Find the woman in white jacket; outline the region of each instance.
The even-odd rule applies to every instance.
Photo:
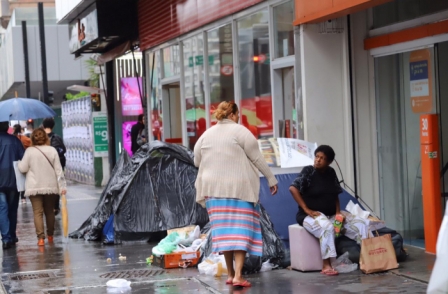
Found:
[[[43,215],[45,215],[46,221],[48,242],[53,242],[55,218],[54,209],[54,203],[59,194],[66,195],[66,183],[58,154],[55,148],[51,147],[49,139],[46,133],[43,129],[36,129],[30,134],[32,146],[27,149],[22,160],[18,164],[18,168],[22,173],[26,173],[25,190],[25,196],[29,197],[32,204],[34,216],[34,220],[39,246],[44,246],[45,233],[44,228]]]

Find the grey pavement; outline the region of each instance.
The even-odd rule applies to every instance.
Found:
[[[299,293],[303,294],[330,293],[421,293],[425,292],[435,257],[418,248],[408,247],[409,259],[400,265],[400,269],[380,274],[365,275],[358,271],[333,277],[328,277],[316,272],[305,273],[283,269],[249,275],[248,280],[252,282],[252,288],[236,289],[225,284],[225,277],[200,276],[196,268],[166,270],[153,266],[147,266],[145,259],[151,255],[151,248],[156,244],[143,242],[129,242],[122,245],[103,245],[99,242],[89,242],[82,240],[66,239],[62,237],[60,217],[58,219],[54,244],[38,248],[33,223],[31,204],[20,204],[19,211],[18,232],[19,242],[15,248],[0,252],[0,273],[1,279],[0,294],[7,293],[123,293],[106,288],[106,282],[113,278],[122,277],[131,281],[131,291],[126,293],[245,293],[249,294],[268,293]],[[96,205],[101,193],[99,188],[72,183],[68,188],[69,232],[76,230],[91,213]],[[117,258],[121,255],[126,257],[126,261],[121,261]],[[113,262],[107,263],[107,258],[111,258]]]

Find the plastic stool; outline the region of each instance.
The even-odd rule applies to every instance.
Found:
[[[320,250],[320,245],[318,239],[312,235],[304,228],[298,224],[288,226],[290,244],[291,264],[292,269],[303,271],[318,271],[322,270],[323,263],[322,262],[322,256]]]

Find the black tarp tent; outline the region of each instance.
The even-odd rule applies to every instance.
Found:
[[[156,141],[142,146],[131,159],[125,151],[123,152],[112,173],[111,177],[102,194],[98,204],[91,216],[82,224],[80,228],[68,235],[72,238],[83,238],[87,240],[100,240],[102,235],[102,229],[109,218],[114,214],[114,243],[130,240],[148,240],[154,233],[191,225],[197,225],[204,226],[208,221],[208,213],[195,201],[196,193],[194,185],[197,173],[197,169],[194,165],[192,152],[183,146]]]

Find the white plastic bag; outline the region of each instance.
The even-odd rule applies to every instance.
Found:
[[[211,276],[216,276],[218,277],[222,275],[227,275],[227,269],[224,256],[211,253],[203,262],[202,262],[198,265],[198,269],[200,273],[201,274]]]
[[[109,280],[106,284],[107,287],[116,288],[129,288],[131,283],[131,282],[124,279],[112,279],[114,280]]]
[[[13,165],[15,173],[16,179],[17,191],[20,192],[21,192],[25,191],[25,182],[26,178],[25,174],[22,174],[18,168],[18,161],[13,161]]]
[[[365,211],[357,204],[355,204],[350,200],[346,207],[346,211],[350,212],[352,215],[357,216],[361,218],[366,219],[369,217],[370,213],[371,212]]]
[[[332,266],[337,272],[342,273],[346,273],[351,272],[357,270],[358,266],[358,264],[352,262],[349,258],[349,254],[350,253],[346,252],[338,258],[333,262],[332,261]]]
[[[427,290],[427,293],[430,294],[448,293],[448,274],[447,276],[448,268],[448,200],[447,202],[447,206],[440,230],[439,231],[436,248],[437,252],[437,256],[435,264],[431,276]]]
[[[272,264],[274,263],[270,263],[270,260],[268,260],[262,263],[262,268],[261,266],[260,272],[264,272],[272,270],[277,267],[279,266],[277,265]]]

